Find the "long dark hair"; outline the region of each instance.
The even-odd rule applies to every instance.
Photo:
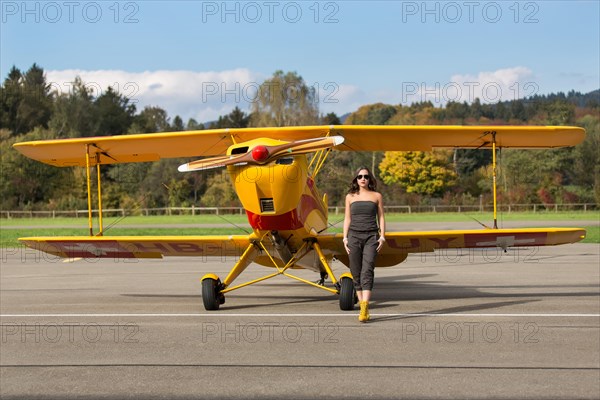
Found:
[[[368,171],[369,178],[368,183],[368,189],[372,191],[376,191],[377,187],[377,181],[374,176],[371,172],[369,168],[362,166],[355,171],[354,176],[351,182],[350,187],[348,191],[349,194],[353,194],[358,193],[360,189],[357,182],[357,176],[362,169]]]

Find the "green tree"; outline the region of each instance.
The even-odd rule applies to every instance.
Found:
[[[406,152],[386,152],[383,160],[379,166],[381,172],[381,176],[384,182],[389,185],[396,183],[405,188],[408,193],[414,193],[436,197],[442,197],[447,190],[453,186],[456,180],[456,174],[449,160],[451,154],[447,151],[436,151],[430,152],[408,151]]]
[[[52,111],[53,96],[50,90],[50,86],[46,81],[44,70],[34,63],[30,69],[23,75],[23,98],[18,108],[18,119],[21,132],[28,132],[37,127],[47,128]]]
[[[580,186],[582,190],[593,194],[596,202],[600,204],[600,117],[597,115],[586,115],[577,121],[578,124],[586,129],[586,137],[583,143],[576,146],[574,151],[573,180],[573,184]]]
[[[64,93],[56,96],[54,103],[53,112],[52,116],[49,122],[49,128],[55,133],[57,137],[80,137],[91,136],[95,131],[96,119],[91,88],[87,88],[80,78],[76,76],[71,93]]]
[[[470,107],[470,113],[471,117],[475,119],[477,121],[482,117],[484,113],[482,105],[479,98],[475,98],[473,102]]]
[[[116,92],[109,86],[108,89],[97,98],[94,103],[97,119],[96,135],[118,135],[126,133],[133,122],[136,109],[135,105],[129,103],[129,99]]]
[[[547,203],[562,203],[566,192],[565,186],[570,184],[573,178],[572,167],[574,163],[574,150],[570,148],[560,148],[562,149],[532,150],[503,149],[499,161],[499,167],[501,174],[499,181],[509,201],[513,203],[537,203],[541,201]]]
[[[18,109],[22,99],[22,74],[20,70],[13,66],[3,84],[0,88],[0,129],[8,129],[15,135],[21,131],[17,117]]]
[[[303,78],[295,72],[285,73],[278,69],[271,78],[264,81],[260,86],[252,105],[252,111],[251,126],[288,126],[311,125],[317,124],[319,119],[316,92],[315,88],[307,86]]]
[[[186,130],[203,130],[205,129],[204,124],[198,123],[194,118],[190,118],[187,123],[186,126]]]
[[[14,65],[9,74],[2,87],[0,99],[0,109],[2,114],[0,116],[1,127],[10,129],[13,135],[29,132],[36,127],[47,128],[52,113],[53,101],[53,97],[50,86],[46,81],[44,70],[34,63],[23,75]]]
[[[9,131],[5,130],[0,131],[0,152],[1,156],[0,165],[0,205],[2,209],[15,209],[34,208],[37,203],[46,203],[49,199],[57,197],[72,190],[71,184],[70,168],[59,168],[38,162],[21,155],[11,147],[15,142],[54,139],[53,135],[48,130],[37,128],[30,133],[17,137],[10,137]]]
[[[547,118],[547,123],[550,125],[565,125],[572,124],[575,119],[575,105],[568,103],[565,101],[554,101],[546,106]]]
[[[454,159],[455,169],[459,176],[465,176],[470,174],[481,167],[490,164],[492,161],[492,153],[490,150],[482,149],[456,149],[454,152]]]
[[[242,206],[234,190],[227,171],[221,169],[216,171],[210,176],[208,178],[207,189],[201,197],[200,202],[202,206],[214,207],[219,206],[229,206],[233,207]]]
[[[514,100],[510,102],[510,109],[511,117],[520,121],[526,121],[528,118],[526,110],[522,100]]]
[[[327,114],[321,118],[321,124],[328,125],[341,125],[341,122],[338,116],[333,112]]]
[[[397,110],[394,106],[381,103],[362,106],[356,111],[349,115],[345,122],[347,125],[382,125],[387,124],[390,119],[396,114]]]
[[[224,116],[220,116],[217,121],[211,128],[217,129],[224,128],[244,128],[248,127],[252,116],[246,114],[240,109],[236,106],[232,111],[232,112]]]
[[[171,128],[172,131],[184,131],[185,129],[182,118],[178,115],[176,115],[173,120],[173,122]]]
[[[461,103],[459,102],[449,101],[446,105],[445,109],[446,113],[446,119],[457,120],[462,124],[468,118],[470,114],[470,110],[469,105],[465,102]]]
[[[168,115],[166,111],[160,107],[146,106],[140,113],[133,118],[133,122],[129,129],[129,133],[148,133],[163,132],[171,130],[170,127]],[[122,114],[120,110],[118,114]]]

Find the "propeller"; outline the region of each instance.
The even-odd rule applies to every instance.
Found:
[[[322,149],[332,147],[343,143],[345,137],[339,136],[330,136],[332,137],[314,138],[284,143],[277,145],[257,145],[247,152],[242,154],[228,155],[207,158],[190,162],[179,166],[177,171],[184,172],[211,169],[229,165],[264,164],[285,156],[309,153]]]

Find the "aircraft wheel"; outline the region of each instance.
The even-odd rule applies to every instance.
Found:
[[[340,289],[339,293],[340,297],[339,302],[340,300],[340,309],[345,311],[354,310],[355,298],[356,298],[354,286],[352,278],[346,277],[342,277],[340,281]]]
[[[220,305],[224,303],[224,295],[220,294],[218,290],[218,283],[215,279],[207,278],[202,280],[202,297],[204,306],[207,311],[218,310]]]

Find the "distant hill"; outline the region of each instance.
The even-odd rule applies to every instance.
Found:
[[[342,124],[344,124],[346,120],[351,114],[350,112],[348,113],[346,113],[339,117],[340,120]]]
[[[552,93],[548,95],[537,95],[527,98],[528,101],[543,102],[553,102],[557,100],[561,100],[575,105],[578,107],[597,107],[600,103],[600,88],[591,92],[584,94],[573,90],[565,94],[564,92]]]

